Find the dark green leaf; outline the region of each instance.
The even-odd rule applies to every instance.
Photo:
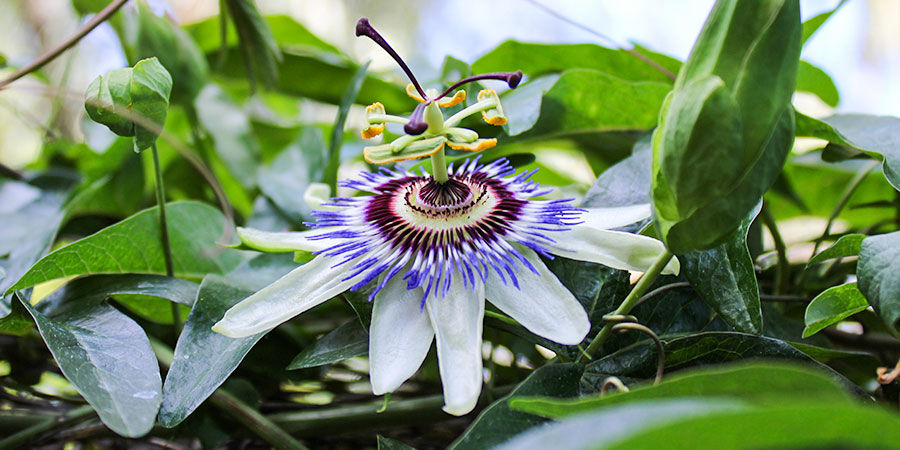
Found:
[[[863,240],[860,250],[857,269],[858,279],[858,288],[892,332],[900,332],[900,273],[897,269],[897,263],[900,259],[900,231],[886,234],[868,237]]]
[[[733,398],[749,404],[768,405],[777,405],[787,398],[798,399],[838,401],[851,399],[847,392],[829,376],[805,366],[794,364],[754,362],[712,366],[683,371],[666,378],[658,385],[644,385],[632,387],[630,391],[588,396],[576,399],[534,398],[521,397],[510,400],[510,405],[513,409],[550,418],[558,418],[575,415],[624,403],[685,397],[702,397]]]
[[[825,290],[814,298],[807,307],[804,318],[805,326],[803,333],[804,338],[811,336],[825,328],[865,309],[870,305],[859,290],[856,283],[848,283]]]
[[[3,225],[3,231],[0,235],[0,265],[6,273],[5,278],[0,279],[0,317],[5,316],[10,312],[11,296],[5,293],[9,287],[25,274],[34,263],[50,249],[58,229],[64,219],[65,213],[62,208],[72,184],[71,179],[61,177],[47,176],[34,179],[32,183],[4,182],[0,187],[0,217],[0,221]]]
[[[368,350],[368,334],[358,321],[354,319],[349,321],[322,337],[295,357],[287,367],[288,370],[309,368],[337,362],[353,357],[365,355]]]
[[[103,302],[82,301],[68,307],[56,314],[47,316],[23,300],[23,305],[28,309],[37,324],[42,336],[64,375],[97,412],[104,424],[117,433],[127,437],[136,437],[144,435],[152,428],[161,400],[161,382],[157,360],[150,346],[150,342],[139,325],[114,308]]]
[[[578,381],[581,376],[583,368],[575,364],[556,364],[542,367],[536,370],[517,386],[511,393],[495,402],[483,411],[459,438],[450,445],[450,449],[488,448],[501,443],[520,432],[547,421],[543,418],[513,410],[507,405],[510,399],[520,396],[533,396],[572,397],[578,395]]]
[[[505,71],[510,72],[520,70],[529,77],[534,78],[544,74],[560,72],[571,69],[592,69],[620,79],[636,82],[645,81],[661,82],[671,85],[672,81],[662,72],[623,49],[612,49],[593,44],[546,44],[506,41],[477,60],[472,65],[473,73],[501,72]],[[646,52],[650,59],[675,69],[670,58],[650,52]]]
[[[758,334],[762,332],[762,317],[759,294],[754,266],[747,244],[747,234],[751,224],[759,212],[759,207],[741,222],[739,227],[717,246],[706,250],[695,250],[678,256],[684,276],[688,279],[704,301],[713,309],[734,329],[741,332]]]
[[[837,377],[842,378],[836,373],[818,363],[786,342],[766,337],[734,332],[705,332],[686,336],[679,336],[663,339],[666,351],[666,370],[671,371],[694,366],[720,363],[752,358],[784,359],[797,360],[817,365]],[[645,340],[588,364],[585,374],[584,381],[598,390],[605,378],[611,375],[622,377],[648,379],[654,376],[657,366],[656,348],[655,343]]]
[[[85,238],[54,251],[36,263],[9,290],[23,289],[42,282],[65,277],[88,274],[135,273],[165,273],[159,230],[157,211],[155,207],[143,211]],[[168,203],[166,211],[175,272],[184,276],[199,277],[209,273],[223,273],[236,266],[242,258],[240,252],[219,246],[215,243],[223,234],[225,225],[224,218],[218,210],[202,203],[190,201]]]
[[[248,261],[226,276],[208,275],[201,284],[197,299],[176,345],[174,357],[164,384],[162,405],[158,420],[163,426],[172,427],[180,423],[223,383],[264,333],[240,339],[233,339],[214,332],[211,327],[222,318],[230,307],[296,267],[285,255],[264,255]]]
[[[232,175],[245,187],[252,188],[256,183],[256,174],[260,158],[260,149],[253,135],[250,123],[245,112],[231,101],[225,93],[218,86],[210,85],[201,91],[195,102],[197,116],[203,128],[207,131],[215,146],[215,150],[222,159]]]
[[[341,159],[341,146],[343,139],[343,132],[345,123],[350,110],[359,94],[362,84],[365,79],[370,62],[366,62],[356,72],[348,85],[339,105],[338,112],[332,131],[328,152],[327,164],[324,171],[323,178],[323,182],[331,187],[331,196],[337,195],[337,174]]]
[[[305,51],[309,53],[318,51],[338,55],[342,55],[341,51],[336,47],[322,40],[312,33],[305,27],[290,16],[274,14],[276,15],[267,15],[263,18],[276,43],[287,49],[292,49],[296,51]],[[185,27],[203,53],[215,53],[221,47],[220,16],[213,16],[200,22],[188,25]],[[233,47],[238,44],[239,37],[234,28],[228,27],[225,43],[228,46]]]
[[[648,130],[656,125],[659,109],[671,85],[663,82],[635,81],[624,80],[596,70],[584,69],[574,69],[563,72],[559,77],[543,78],[523,86],[504,95],[503,102],[509,118],[509,134],[524,137],[547,137],[579,133],[631,130]]]
[[[863,234],[849,234],[840,237],[832,246],[820,252],[811,258],[807,266],[819,263],[830,259],[841,258],[858,255],[863,241],[867,236]]]
[[[130,151],[119,168],[112,174],[101,178],[91,183],[77,193],[67,206],[67,215],[74,216],[85,214],[97,214],[112,217],[126,217],[138,211],[142,203],[145,183],[144,170],[141,158]]]
[[[821,69],[805,61],[800,61],[798,68],[796,90],[799,91],[811,93],[817,96],[828,105],[832,107],[836,107],[840,99],[837,88],[829,75]]]

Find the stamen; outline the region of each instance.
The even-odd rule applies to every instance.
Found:
[[[369,23],[367,18],[362,18],[357,22],[356,29],[356,37],[365,36],[371,39],[386,51],[397,62],[413,84],[422,98],[427,100],[428,98],[424,91],[407,65],[385,40]]]
[[[433,100],[439,100],[461,86],[470,82],[488,79],[501,80],[507,82],[508,86],[512,89],[516,88],[520,82],[523,74],[520,70],[515,72],[489,73],[476,75],[462,79],[451,86]]]
[[[426,103],[419,103],[410,116],[409,122],[404,125],[404,131],[409,135],[419,135],[425,132],[428,127],[428,123],[423,120],[423,112],[425,108],[430,102]]]

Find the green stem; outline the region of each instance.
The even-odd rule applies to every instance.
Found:
[[[431,156],[432,166],[432,174],[434,178],[438,183],[445,183],[449,178],[447,170],[447,166],[445,156],[445,152],[443,147]]]
[[[174,271],[170,243],[168,234],[167,223],[165,208],[165,188],[156,144],[154,143],[151,149],[152,153],[156,181],[155,185],[156,199],[159,210],[161,239],[162,243],[167,277],[174,277]],[[180,315],[177,303],[172,302],[173,325],[176,339],[180,333],[181,326],[180,321]]]
[[[452,417],[441,410],[444,400],[443,395],[437,395],[405,400],[392,400],[385,411],[379,413],[375,412],[383,405],[379,401],[358,405],[316,409],[294,412],[277,413],[267,416],[276,424],[294,436],[326,436],[337,433],[382,427],[392,427],[431,423],[444,420]],[[501,397],[511,391],[514,386],[500,386],[492,389],[490,395]],[[487,405],[487,393],[483,392],[475,411]]]
[[[267,418],[223,389],[217,389],[210,397],[210,402],[220,408],[274,447],[278,449],[286,449],[303,450],[307,448]]]
[[[777,261],[775,279],[775,295],[783,294],[789,290],[790,274],[790,263],[786,254],[786,245],[780,233],[775,219],[766,203],[763,203],[761,211],[761,218],[773,237],[774,244],[776,249]]]
[[[815,255],[823,241],[828,238],[832,225],[848,202],[855,190],[861,185],[864,180],[866,175],[880,163],[880,161],[874,160],[858,171],[845,188],[827,221],[823,234],[814,243],[813,255]]]
[[[638,281],[627,296],[615,311],[610,314],[619,315],[626,315],[636,306],[643,295],[650,287],[674,255],[666,249]],[[607,322],[600,331],[587,348],[584,353],[592,358],[596,356],[601,346],[608,338],[611,334],[614,323]],[[582,355],[579,359],[579,362],[583,362],[586,356]]]
[[[41,422],[7,437],[0,442],[0,450],[12,449],[22,446],[37,437],[48,432],[66,427],[83,420],[94,414],[93,407],[86,405],[75,409],[63,415],[50,417]]]

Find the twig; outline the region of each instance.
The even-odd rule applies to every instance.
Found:
[[[155,175],[155,189],[157,204],[159,211],[161,239],[163,250],[166,273],[167,277],[174,277],[174,271],[171,248],[168,231],[165,207],[165,190],[163,177],[156,144],[154,143],[151,149]],[[180,334],[181,328],[178,304],[175,302],[171,302],[171,308],[173,319],[173,327],[176,341]]]
[[[691,284],[688,282],[677,282],[669,284],[660,287],[644,295],[636,302],[635,307],[652,298],[667,291],[680,288],[690,288]]]
[[[790,264],[786,254],[786,245],[778,229],[776,220],[764,201],[760,215],[763,222],[769,230],[775,245],[777,257],[777,261],[775,280],[775,294],[781,294],[787,291],[790,278]]]
[[[560,20],[565,22],[599,38],[614,47],[621,48],[633,56],[656,69],[673,81],[677,76],[648,57],[633,49],[627,49],[617,44],[614,40],[603,34],[593,29],[559,13],[556,11],[534,0],[524,0],[527,2]]]
[[[12,179],[12,180],[21,181],[25,181],[25,176],[13,169],[7,166],[0,163],[0,176]]]
[[[652,331],[649,327],[633,322],[616,323],[612,328],[613,331],[617,331],[621,333],[633,330],[641,332],[645,334],[653,340],[657,347],[658,361],[657,370],[654,381],[654,385],[661,383],[665,366],[665,348],[662,342],[656,333]]]
[[[845,188],[828,219],[824,230],[821,236],[815,241],[812,255],[816,254],[821,244],[829,235],[832,225],[848,202],[852,195],[864,180],[867,174],[881,162],[874,160],[858,171]]]
[[[637,282],[634,287],[617,309],[611,314],[616,315],[624,315],[629,313],[633,308],[641,297],[649,288],[674,255],[666,249],[663,252],[654,263]],[[584,353],[590,357],[594,357],[597,353],[602,345],[610,335],[612,331],[613,323],[607,322],[590,344]],[[579,358],[579,362],[583,362],[586,359],[584,354]]]
[[[307,448],[256,410],[241,401],[223,389],[217,389],[210,397],[210,402],[220,408],[274,447],[280,449],[306,450]]]
[[[7,437],[0,442],[0,450],[4,450],[16,448],[29,442],[41,435],[57,429],[61,429],[86,419],[95,413],[93,409],[89,404],[75,409],[63,415],[50,417],[43,421]]]
[[[886,335],[861,334],[855,334],[846,332],[831,328],[827,328],[822,331],[831,341],[837,344],[850,347],[872,350],[873,349],[879,350],[900,351],[900,341]]]
[[[105,21],[129,0],[115,0],[106,7],[85,24],[74,34],[61,44],[47,52],[31,63],[20,69],[5,79],[0,82],[0,91],[11,83],[39,69],[76,44],[86,35],[99,25]]]

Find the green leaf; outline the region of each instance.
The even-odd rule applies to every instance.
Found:
[[[659,234],[671,251],[677,254],[713,246],[733,231],[777,179],[793,141],[795,125],[788,104],[795,87],[800,48],[799,4],[796,0],[751,1],[745,0],[724,0],[716,3],[660,114],[660,124],[654,135],[653,201]]]
[[[156,16],[150,9],[145,2],[138,2],[137,22],[137,31],[134,43],[134,54],[129,57],[130,61],[143,58],[158,57],[160,63],[171,73],[172,83],[171,90],[173,102],[186,104],[193,101],[207,81],[209,69],[203,54],[189,35],[182,29],[164,18]]]
[[[637,82],[645,81],[660,82],[671,85],[672,81],[662,72],[623,49],[612,49],[594,44],[549,44],[529,43],[509,40],[503,43],[474,62],[472,66],[473,73],[508,72],[520,70],[529,77],[533,78],[550,73],[562,72],[571,69],[593,69],[622,80]],[[654,61],[677,71],[677,63],[673,66],[671,58],[649,52],[644,53]]]
[[[678,256],[684,275],[706,303],[721,316],[724,321],[737,331],[758,334],[763,330],[761,307],[754,264],[747,245],[747,236],[751,224],[759,212],[758,206],[742,221],[737,229],[725,238],[723,242],[717,246],[706,250],[695,250]]]
[[[63,205],[74,180],[64,176],[44,175],[32,179],[30,183],[4,182],[0,187],[0,220],[3,230],[0,234],[0,265],[6,273],[6,277],[0,280],[0,317],[6,316],[11,310],[12,297],[5,292],[42,256],[48,252],[65,215]]]
[[[823,70],[805,61],[800,60],[798,68],[796,90],[799,91],[811,93],[817,96],[828,105],[835,108],[841,100],[836,86],[830,76]]]
[[[644,402],[619,406],[608,411],[600,411],[566,419],[527,431],[496,448],[506,450],[525,448],[610,448],[623,439],[643,431],[688,418],[744,409],[743,405],[737,402],[717,399],[679,399],[657,402]],[[696,448],[694,447],[678,447],[682,441],[677,441],[637,448]],[[720,448],[711,444],[708,448]]]
[[[125,315],[104,302],[83,301],[72,304],[53,315],[45,315],[27,302],[22,302],[36,322],[42,336],[63,374],[96,411],[105,425],[122,436],[135,437],[144,435],[152,428],[161,400],[161,382],[157,360],[141,327]]]
[[[320,181],[322,177],[326,159],[326,149],[321,129],[310,127],[304,129],[297,143],[284,150],[269,164],[260,168],[258,180],[261,191],[295,224],[301,220],[312,220],[311,210],[304,200],[303,195],[310,183]]]
[[[741,176],[733,179],[729,189],[723,182],[729,176],[721,176],[721,166],[710,165],[709,177],[709,186],[716,185],[727,191],[719,196],[711,196],[703,192],[699,182],[693,185],[697,187],[696,193],[704,199],[706,203],[699,203],[697,199],[686,198],[683,208],[687,211],[671,215],[678,210],[664,178],[653,176],[655,217],[660,233],[670,250],[677,254],[716,245],[733,231],[775,181],[780,173],[794,138],[794,127],[793,116],[787,108],[779,123],[759,157],[741,170]],[[654,174],[659,173],[657,169],[659,158],[654,157]]]
[[[818,295],[807,306],[804,319],[805,327],[802,337],[805,338],[817,333],[823,329],[844,319],[866,309],[869,305],[865,298],[857,287],[857,283],[848,283],[843,285],[831,287]]]
[[[631,402],[684,398],[726,398],[740,400],[745,404],[764,405],[777,405],[788,399],[824,400],[837,402],[852,400],[847,392],[829,376],[806,366],[795,364],[767,362],[751,362],[703,367],[679,372],[665,379],[659,385],[640,385],[627,392],[616,391],[602,396],[595,395],[572,399],[543,398],[539,397],[522,397],[511,399],[510,405],[513,409],[549,418],[557,419]]]
[[[143,164],[141,158],[129,150],[121,165],[110,175],[101,178],[91,183],[78,192],[67,205],[67,215],[71,217],[79,215],[91,214],[104,215],[111,217],[126,217],[138,211],[142,205],[145,183],[145,176]]]
[[[811,401],[789,401],[766,407],[743,406],[732,402],[681,399],[662,402],[628,404],[570,419],[533,431],[501,448],[541,448],[540,443],[550,443],[561,448],[596,448],[617,449],[652,448],[681,449],[712,448],[727,450],[753,448],[893,448],[900,437],[899,422],[896,417],[878,407],[843,402]]]
[[[503,102],[509,118],[509,133],[524,138],[538,137],[543,138],[580,133],[633,130],[648,130],[656,125],[659,110],[664,98],[671,88],[671,84],[660,82],[624,80],[596,70],[586,69],[572,69],[564,72],[558,77],[543,78],[524,85],[504,95]]]
[[[449,446],[451,450],[488,448],[499,444],[520,432],[547,421],[543,418],[513,410],[507,405],[510,399],[520,396],[533,396],[537,395],[559,397],[575,397],[578,393],[578,384],[583,368],[576,364],[555,364],[542,367],[534,371],[509,394],[493,403],[481,413],[462,435]]]
[[[137,153],[155,144],[165,122],[169,104],[169,98],[172,88],[172,79],[167,71],[159,62],[155,56],[139,61],[131,68],[113,70],[95,79],[88,87],[86,93],[85,108],[92,120],[107,126],[115,133],[121,136],[135,136],[134,147]]]
[[[601,173],[597,179],[585,195],[581,206],[597,208],[602,207],[615,207],[649,203],[651,199],[649,195],[651,182],[650,178],[652,163],[649,134],[635,144],[633,154]]]
[[[252,0],[226,0],[224,4],[235,25],[239,39],[239,44],[251,85],[255,84],[256,77],[261,73],[264,84],[272,85],[278,78],[277,65],[281,58],[280,49],[267,23],[263,18]]]
[[[845,143],[849,143],[851,147],[855,148],[883,161],[882,169],[888,181],[895,189],[900,190],[900,118],[885,116],[877,116],[858,114],[841,114],[825,118],[824,122],[828,124],[844,138]]]
[[[331,196],[337,195],[337,182],[338,170],[341,160],[341,146],[344,135],[344,128],[350,109],[353,105],[359,93],[366,76],[370,61],[362,65],[356,72],[348,85],[339,105],[338,112],[332,131],[331,139],[328,150],[328,161],[323,174],[323,182],[331,187]]]
[[[33,265],[7,292],[30,287],[42,282],[65,277],[90,274],[135,273],[163,274],[165,269],[159,232],[158,209],[154,207],[143,211],[87,237],[52,252]],[[207,205],[192,201],[168,203],[167,212],[169,234],[175,272],[183,276],[200,277],[208,273],[223,273],[236,266],[243,258],[239,252],[218,246],[216,242],[224,231],[225,222],[221,212]]]
[[[156,128],[152,129],[145,128],[141,122],[135,123],[135,150],[140,151],[150,147],[154,144],[164,124],[169,104],[169,96],[172,91],[172,79],[168,72],[154,56],[137,62],[133,68],[130,85],[131,109],[134,113],[152,123]]]
[[[258,143],[255,139],[246,113],[238,106],[231,101],[222,89],[215,85],[209,85],[201,91],[195,102],[197,117],[201,125],[208,133],[213,142],[216,153],[220,156],[232,175],[245,187],[250,188],[255,187],[257,170],[260,163],[260,151]]]
[[[803,22],[802,27],[802,43],[805,45],[812,35],[835,13],[846,3],[846,0],[841,0],[834,8],[825,12],[819,14]]]
[[[295,357],[287,367],[287,370],[294,370],[320,366],[337,362],[350,358],[367,354],[368,350],[368,333],[356,319],[349,321],[322,337]]]
[[[331,53],[335,55],[344,55],[337,47],[322,40],[312,33],[304,26],[288,15],[265,15],[263,18],[276,43],[286,49],[297,51]],[[221,45],[220,16],[214,15],[202,21],[185,26],[186,31],[191,35],[203,53],[212,53],[217,52]],[[232,47],[238,45],[239,37],[234,27],[228,27],[224,45]]]
[[[262,255],[247,262],[225,276],[213,274],[206,276],[201,284],[196,301],[176,345],[174,356],[163,387],[163,398],[159,416],[160,425],[172,427],[180,423],[225,381],[255,344],[263,337],[264,333],[240,339],[232,339],[212,331],[212,326],[221,319],[230,307],[296,267],[284,255]]]
[[[863,240],[860,250],[857,268],[858,288],[892,332],[900,332],[900,273],[897,269],[897,261],[900,261],[900,231],[891,233],[868,237]]]
[[[863,241],[867,236],[863,234],[849,234],[840,237],[832,246],[820,252],[811,258],[806,267],[831,259],[840,258],[858,255]]]

